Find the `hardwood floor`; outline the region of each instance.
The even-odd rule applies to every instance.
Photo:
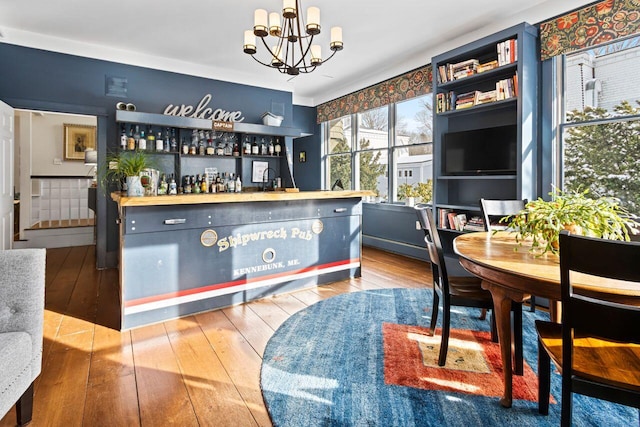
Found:
[[[431,284],[429,264],[369,248],[363,250],[362,277],[264,299],[224,309],[202,313],[124,332],[116,330],[119,316],[118,271],[113,269],[100,271],[95,269],[95,246],[48,249],[47,260],[43,359],[43,369],[36,382],[32,426],[271,426],[259,386],[259,375],[263,351],[274,331],[292,314],[320,300],[344,293],[391,287],[425,287]],[[15,407],[0,422],[0,427],[15,425]]]

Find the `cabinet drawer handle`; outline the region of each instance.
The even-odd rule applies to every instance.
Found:
[[[337,208],[333,210],[335,211],[333,212],[338,213],[342,213],[347,211],[347,208]]]
[[[186,219],[165,219],[163,224],[170,225],[182,224],[186,223]]]

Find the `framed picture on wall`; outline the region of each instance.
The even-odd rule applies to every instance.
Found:
[[[269,166],[269,162],[257,161],[252,161],[252,182],[257,183],[262,183],[265,178],[264,175],[265,172]]]
[[[64,132],[63,136],[64,146],[64,160],[80,160],[84,161],[84,151],[88,149],[96,150],[96,126],[89,125],[67,124],[63,124]]]

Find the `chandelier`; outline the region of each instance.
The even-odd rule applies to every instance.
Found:
[[[295,76],[301,73],[311,73],[318,66],[332,58],[336,52],[343,49],[342,27],[331,27],[331,40],[329,48],[332,52],[330,56],[323,60],[321,46],[313,43],[314,37],[321,33],[320,16],[320,9],[316,7],[308,7],[306,23],[303,18],[300,0],[283,0],[282,18],[277,12],[268,13],[265,9],[257,9],[254,13],[254,25],[253,30],[247,30],[244,34],[244,52],[250,55],[259,63],[276,69],[281,73]],[[256,36],[261,39],[269,55],[268,62],[263,62],[256,57]],[[273,37],[275,43],[270,47],[267,39],[269,35]]]

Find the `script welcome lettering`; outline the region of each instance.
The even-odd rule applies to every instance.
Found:
[[[212,99],[212,94],[206,94],[200,101],[196,107],[189,105],[177,105],[169,104],[165,109],[163,114],[166,115],[192,118],[207,119],[218,121],[243,122],[244,118],[241,111],[227,111],[220,109],[214,109],[208,106]]]

